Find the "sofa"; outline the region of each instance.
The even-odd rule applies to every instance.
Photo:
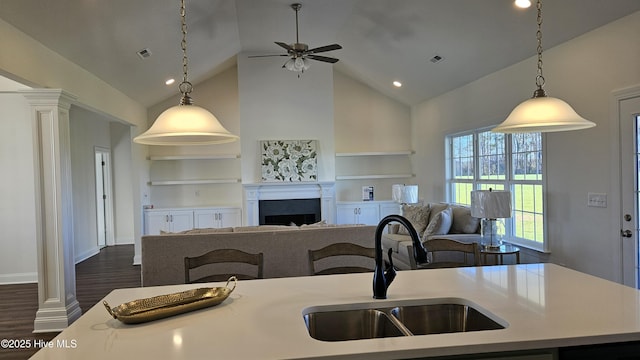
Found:
[[[469,207],[455,204],[441,203],[428,203],[424,205],[402,205],[402,215],[410,221],[420,237],[422,242],[434,237],[452,239],[464,242],[478,242],[480,238],[480,219],[471,216]],[[399,224],[390,224],[387,232],[382,235],[382,244],[384,249],[393,249],[392,255],[394,266],[400,270],[415,269],[416,264],[412,254],[413,250],[412,241],[404,227]]]
[[[263,252],[263,278],[306,276],[311,274],[308,258],[308,250],[321,248],[335,242],[348,242],[367,247],[373,248],[376,226],[356,225],[334,225],[321,223],[312,225],[292,226],[276,226],[270,225],[212,229],[195,229],[177,233],[166,233],[158,235],[147,235],[142,237],[141,242],[142,286],[180,284],[184,282],[184,257],[191,257],[203,254],[214,249],[231,248],[239,249],[251,253]],[[373,259],[323,259],[324,263],[317,263],[321,268],[342,265],[347,261],[352,265],[373,268]],[[246,264],[216,264],[222,267],[218,270],[225,273],[232,273],[240,271],[238,267]]]

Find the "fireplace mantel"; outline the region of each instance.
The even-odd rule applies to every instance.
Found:
[[[309,183],[303,182],[297,183],[285,182],[261,183],[243,184],[245,209],[245,220],[247,225],[251,226],[259,224],[259,200],[266,200],[304,199],[313,198],[320,198],[321,202],[321,219],[331,224],[335,223],[335,183],[331,182],[317,182]]]

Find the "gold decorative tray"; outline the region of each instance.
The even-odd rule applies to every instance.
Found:
[[[225,287],[207,288],[199,288],[176,293],[169,294],[136,300],[122,304],[113,308],[104,300],[103,303],[110,315],[115,319],[127,324],[133,324],[151,321],[183,313],[217,305],[223,302],[231,293],[235,288],[237,284],[237,278],[233,275],[227,282]],[[233,287],[229,287],[230,281],[233,281]]]

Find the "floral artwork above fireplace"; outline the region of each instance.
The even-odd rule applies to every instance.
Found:
[[[261,156],[262,182],[313,182],[317,181],[317,140],[266,140],[260,142]]]

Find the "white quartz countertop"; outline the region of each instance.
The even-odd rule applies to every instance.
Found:
[[[111,317],[100,302],[54,339],[54,347],[39,350],[32,359],[256,359],[339,358],[390,359],[552,348],[567,346],[640,340],[640,291],[552,264],[519,265],[401,271],[391,285],[385,300],[372,300],[372,273],[240,281],[230,297],[220,305],[152,322],[135,325],[126,325]],[[461,298],[476,304],[507,325],[506,329],[471,332],[331,342],[315,340],[308,334],[302,315],[307,308],[327,305],[375,303],[381,306],[407,300]],[[114,290],[105,298],[112,307],[132,300],[200,287],[204,284]],[[73,345],[66,348],[57,345],[65,343]],[[224,282],[204,286],[223,286]]]

